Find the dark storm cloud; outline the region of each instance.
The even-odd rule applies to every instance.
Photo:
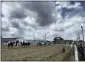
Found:
[[[78,15],[82,17],[85,17],[84,11],[81,9],[77,9],[71,12],[67,12],[66,16],[69,16],[67,18],[69,19]]]
[[[22,22],[18,20],[12,20],[10,21],[12,26],[12,27],[16,28],[18,30],[16,36],[23,36],[26,30],[25,26],[22,27],[20,24],[22,24]]]
[[[18,34],[20,35],[24,35],[26,29],[25,28],[21,28],[19,29],[18,30]]]
[[[18,31],[14,33],[16,36],[17,37],[23,37],[25,32],[26,32],[25,28],[21,28],[16,30]]]
[[[44,27],[33,24],[28,24],[28,23],[24,21],[20,22],[25,26],[28,26],[36,30],[42,29],[46,29]]]
[[[2,27],[2,30],[0,31],[7,31],[5,32],[9,31],[9,28],[7,27]]]
[[[21,21],[21,22],[24,26],[28,26],[35,29],[39,27],[40,26],[38,26],[34,24],[29,24],[25,21]]]
[[[73,4],[74,6],[75,2],[77,2],[81,3],[81,5],[85,11],[85,1],[74,1],[70,1],[70,4]]]
[[[1,14],[1,17],[4,17],[4,14]]]
[[[28,26],[29,24],[27,22],[23,21],[21,22],[25,25],[23,26]]]
[[[10,12],[10,18],[11,18],[24,19],[26,16],[27,18],[27,16],[23,9],[21,8],[19,9],[15,9]]]
[[[72,8],[70,9],[66,8],[62,8],[62,13],[61,14],[64,19],[66,15],[65,13],[71,12],[75,10]]]
[[[55,19],[52,15],[53,11],[55,10],[55,6],[54,2],[25,2],[23,3],[22,4],[23,8],[30,10],[37,13],[37,18],[36,22],[39,23],[40,26],[46,26],[52,23]]]
[[[12,25],[12,27],[19,29],[21,28],[19,24],[19,21],[13,21],[15,20],[11,21],[10,21]]]

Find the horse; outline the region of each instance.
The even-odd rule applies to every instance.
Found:
[[[7,46],[12,48],[14,44],[14,42],[10,42],[7,44],[9,45]]]
[[[24,47],[30,46],[32,44],[29,42],[23,42],[25,41],[21,42],[21,46]]]

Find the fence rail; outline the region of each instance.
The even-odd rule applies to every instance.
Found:
[[[74,48],[75,46],[75,61],[78,61],[78,55],[77,46],[75,44]]]

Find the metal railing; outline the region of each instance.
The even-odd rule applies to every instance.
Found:
[[[78,54],[77,47],[78,46],[74,45],[75,49],[75,61],[78,61]]]

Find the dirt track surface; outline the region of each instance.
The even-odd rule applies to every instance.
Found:
[[[68,46],[66,46],[66,51],[67,52],[65,53],[61,53],[62,47],[64,47],[65,45],[57,45],[59,44],[55,45],[43,46],[41,46],[37,47],[36,45],[32,45],[32,46],[26,48],[22,47],[19,47],[7,48],[7,46],[2,46],[1,51],[1,58],[2,62],[4,60],[21,60],[26,61],[33,60],[31,61],[40,60],[50,61],[53,60],[62,60],[66,53],[67,53],[71,48]]]

